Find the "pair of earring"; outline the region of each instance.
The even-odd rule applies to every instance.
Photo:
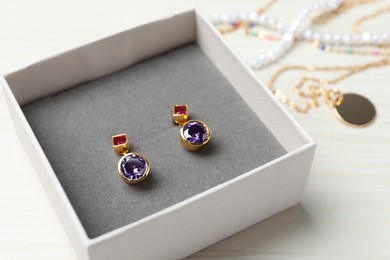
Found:
[[[118,135],[112,136],[112,147],[117,154],[122,155],[118,164],[118,170],[119,174],[126,183],[130,184],[134,184],[146,179],[150,171],[150,166],[149,162],[145,156],[139,153],[129,152],[130,149],[128,139],[126,134],[120,134]],[[174,123],[180,126],[181,145],[188,150],[193,152],[198,150],[208,143],[211,136],[211,132],[208,126],[203,122],[199,120],[188,120],[189,116],[188,107],[187,105],[173,105],[173,119]]]

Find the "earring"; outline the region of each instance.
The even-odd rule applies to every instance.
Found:
[[[122,155],[119,161],[118,166],[118,170],[119,174],[126,183],[130,184],[134,184],[139,182],[143,180],[148,176],[150,169],[150,165],[148,161],[144,155],[137,153],[132,152],[128,154],[129,148],[128,140],[126,134],[122,134],[118,135],[112,136],[112,146],[114,150],[117,154]]]
[[[186,149],[190,151],[196,151],[203,147],[203,146],[209,142],[211,136],[211,132],[208,126],[203,122],[199,120],[187,120],[189,116],[188,109],[187,105],[173,105],[173,120],[177,125],[181,126],[180,132],[181,142]]]

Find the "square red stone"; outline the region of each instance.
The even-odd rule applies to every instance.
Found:
[[[187,107],[186,105],[175,105],[174,108],[174,114],[182,114],[186,115],[188,114]]]
[[[125,144],[127,141],[126,135],[117,135],[119,136],[114,136],[113,139],[114,146],[121,145],[121,144]]]

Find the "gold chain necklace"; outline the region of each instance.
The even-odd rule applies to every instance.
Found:
[[[272,75],[268,85],[270,89],[274,94],[276,98],[298,112],[302,113],[306,113],[312,108],[319,106],[318,99],[323,97],[328,105],[333,108],[338,118],[350,124],[362,126],[371,123],[375,117],[376,113],[374,105],[367,99],[361,95],[350,93],[342,93],[338,88],[328,88],[328,86],[336,84],[357,73],[361,72],[370,68],[386,66],[390,64],[390,54],[384,49],[384,58],[378,61],[370,62],[362,64],[346,66],[313,66],[291,65],[284,66],[279,69]],[[303,105],[292,100],[279,89],[274,86],[278,78],[284,73],[293,70],[298,70],[310,72],[337,71],[343,71],[339,76],[329,79],[303,76],[293,87],[293,92],[298,96],[307,99],[306,103]],[[360,4],[372,2],[376,0],[350,0],[344,2],[337,10],[332,13],[323,13],[313,19],[313,23],[324,23],[353,7]],[[364,22],[368,20],[390,11],[390,5],[360,18],[353,23],[353,31],[360,34],[359,26]]]
[[[329,85],[336,84],[357,73],[375,67],[382,67],[390,64],[390,57],[389,56],[378,61],[363,64],[347,66],[313,66],[291,65],[284,66],[279,69],[272,75],[268,85],[269,88],[278,100],[300,113],[307,113],[311,108],[319,106],[318,99],[322,96],[328,105],[335,108],[336,115],[345,122],[355,125],[365,125],[371,122],[375,117],[375,108],[369,100],[359,95],[350,93],[344,94],[339,90],[335,88],[328,88]],[[301,70],[310,72],[333,71],[343,71],[342,75],[329,79],[303,76],[293,87],[293,92],[298,96],[308,100],[304,105],[301,105],[291,99],[278,88],[275,87],[275,83],[280,76],[284,73],[293,70]]]
[[[390,12],[390,6],[388,6],[383,8],[382,8],[369,14],[362,17],[355,21],[352,27],[353,32],[357,34],[360,34],[361,32],[359,28],[362,23],[368,20],[376,17],[387,12]]]
[[[276,0],[269,0],[265,5],[256,9],[256,13],[258,14],[262,14],[266,11],[273,5],[278,1]]]
[[[323,12],[322,12],[310,20],[314,24],[322,24],[326,23],[347,11],[352,8],[363,4],[367,4],[372,3],[378,1],[376,0],[344,0],[335,10],[331,10]]]

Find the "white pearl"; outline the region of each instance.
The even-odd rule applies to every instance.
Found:
[[[296,27],[300,26],[301,22],[299,19],[293,19],[291,22],[291,26]]]
[[[287,33],[296,35],[294,34],[298,34],[296,33],[297,29],[296,27],[290,27],[292,26],[288,27],[287,31],[285,32]]]
[[[252,65],[250,66],[254,69],[258,69],[264,66],[268,61],[266,59],[264,55],[260,56],[257,59],[257,63],[250,64]]]
[[[257,59],[257,63],[253,64],[251,67],[254,69],[258,69],[262,67],[267,61],[265,55],[260,55]]]
[[[230,21],[233,22],[237,22],[239,15],[236,13],[231,13],[229,16]]]
[[[371,38],[372,43],[377,44],[379,44],[381,40],[381,38],[379,34],[373,34]]]
[[[249,15],[249,21],[251,22],[255,22],[258,16],[257,13],[253,12],[252,11]]]
[[[281,44],[278,46],[277,46],[280,50],[278,54],[278,57],[282,56],[293,46],[293,42],[292,41],[288,42],[280,41],[284,43],[282,44]]]
[[[282,22],[278,22],[276,26],[276,27],[279,32],[283,32],[285,30],[285,26],[284,25]]]
[[[306,40],[311,40],[312,38],[312,34],[313,34],[311,30],[306,30],[303,35]]]
[[[283,49],[279,46],[277,45],[272,49],[276,57],[278,57],[282,54],[281,53]]]
[[[305,14],[301,12],[301,13],[298,14],[297,18],[301,21],[302,21],[306,18],[306,14]]]
[[[285,49],[287,49],[291,48],[291,45],[292,47],[294,43],[293,39],[292,41],[289,41],[285,42]]]
[[[351,44],[354,45],[361,45],[362,43],[362,39],[360,35],[359,34],[356,34],[352,35],[352,37]]]
[[[281,51],[279,52],[283,52],[287,49],[288,45],[287,42],[283,41],[279,41],[276,45],[275,49],[276,48],[277,48]]]
[[[313,39],[319,41],[323,40],[322,39],[322,35],[319,33],[314,33],[313,35]]]
[[[272,51],[268,51],[266,54],[267,59],[271,61],[274,61],[276,57],[275,56],[274,52]]]
[[[332,37],[331,34],[327,33],[323,35],[323,41],[327,43],[331,42],[332,41]]]
[[[362,38],[364,42],[369,42],[371,39],[371,34],[366,32],[362,34]]]
[[[266,56],[263,54],[258,57],[259,61],[259,62],[264,63],[266,59]]]
[[[249,61],[249,65],[254,66],[258,64],[259,63],[259,59],[255,57],[251,58]]]
[[[338,34],[333,34],[332,37],[332,42],[335,44],[339,44],[341,39],[341,36]]]
[[[351,35],[347,34],[344,34],[342,37],[342,42],[345,44],[349,44],[351,40]]]
[[[382,32],[381,37],[383,43],[388,43],[390,39],[389,34],[387,33],[383,33]]]
[[[269,28],[273,28],[275,25],[275,19],[271,18],[268,18],[267,21],[267,25]]]
[[[291,21],[289,31],[292,33],[294,33],[298,30],[300,23],[297,19],[295,19]]]
[[[219,16],[220,17],[218,13],[213,13],[209,18],[213,24],[215,24],[219,23],[219,18],[220,20]]]
[[[258,16],[257,20],[261,26],[262,25],[265,24],[266,18],[268,18],[264,15],[259,15],[261,16]]]
[[[242,13],[239,15],[239,19],[243,22],[247,22],[248,18],[248,14],[246,13]]]
[[[305,16],[309,14],[310,10],[309,9],[305,7],[305,9],[304,7],[301,11],[301,13],[305,15]]]
[[[293,35],[290,33],[285,33],[282,38],[283,38],[283,40],[287,42],[291,42],[293,39]]]
[[[229,14],[227,13],[222,13],[220,16],[220,18],[222,23],[228,23],[229,21]]]

